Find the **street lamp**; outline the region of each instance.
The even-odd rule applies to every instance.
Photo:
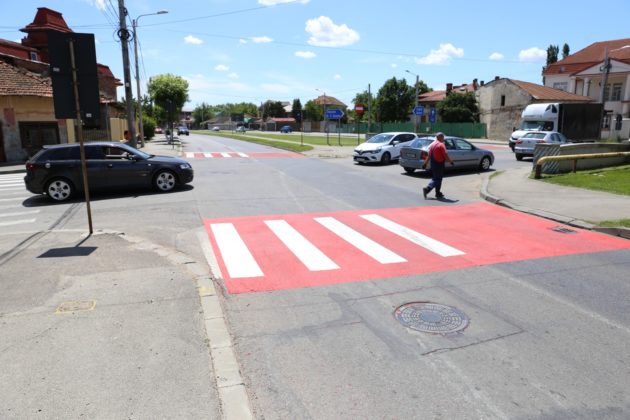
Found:
[[[418,107],[419,103],[418,91],[419,85],[419,76],[416,74],[408,70],[404,70],[408,73],[416,76],[415,91],[415,106]],[[416,115],[414,110],[414,127],[415,133],[418,133],[418,115]]]
[[[135,63],[136,80],[137,90],[138,112],[140,131],[140,135],[141,147],[144,147],[144,131],[143,126],[142,107],[141,100],[140,79],[138,59],[138,53],[137,32],[138,20],[144,16],[164,14],[169,12],[166,10],[161,10],[154,13],[139,15],[136,19],[132,20],[133,37],[134,41]]]

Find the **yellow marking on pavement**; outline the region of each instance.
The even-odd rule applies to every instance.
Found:
[[[55,310],[55,314],[59,314],[79,312],[84,311],[90,311],[94,309],[96,304],[96,300],[90,300],[86,301],[67,301],[60,304]]]

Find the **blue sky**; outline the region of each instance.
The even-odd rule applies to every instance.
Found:
[[[573,53],[597,41],[630,37],[627,29],[630,0],[606,0],[590,5],[575,2],[530,0],[526,2],[510,2],[494,0],[428,2],[420,0],[191,0],[125,0],[129,19],[167,9],[169,14],[140,17],[137,36],[140,44],[140,75],[144,93],[147,78],[164,73],[176,74],[188,80],[190,101],[185,108],[191,109],[201,103],[252,102],[258,104],[267,100],[291,101],[298,97],[303,103],[325,92],[350,105],[355,94],[371,87],[374,94],[390,77],[405,78],[412,85],[417,75],[433,89],[444,89],[446,83],[463,84],[475,79],[489,81],[498,76],[541,84],[541,69],[545,62],[547,47],[551,44],[562,46],[566,41]],[[32,22],[38,7],[47,7],[61,12],[69,27],[76,32],[95,33],[98,62],[109,66],[117,78],[123,79],[122,52],[115,35],[119,0],[23,0],[3,5],[0,17],[0,38],[18,41],[25,35],[18,30]]]

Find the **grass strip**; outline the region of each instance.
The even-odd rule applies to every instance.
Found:
[[[197,132],[200,134],[224,137],[265,145],[280,149],[296,152],[301,152],[313,150],[313,147],[309,145],[301,145],[301,144],[288,141],[277,141],[270,139],[269,140],[256,137],[252,137],[245,134],[235,134],[216,132]]]
[[[608,168],[595,169],[556,175],[544,175],[542,181],[558,185],[569,186],[587,189],[607,192],[624,195],[630,195],[630,165],[626,165]]]

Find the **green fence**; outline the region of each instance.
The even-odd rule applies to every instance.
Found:
[[[480,123],[450,123],[438,122],[436,123],[420,123],[418,126],[418,134],[433,134],[441,131],[447,135],[469,138],[487,138],[486,124]],[[368,131],[368,123],[350,124],[342,124],[339,130],[343,133],[354,133],[402,131],[413,132],[415,127],[413,122],[397,122],[392,123],[372,123]]]

